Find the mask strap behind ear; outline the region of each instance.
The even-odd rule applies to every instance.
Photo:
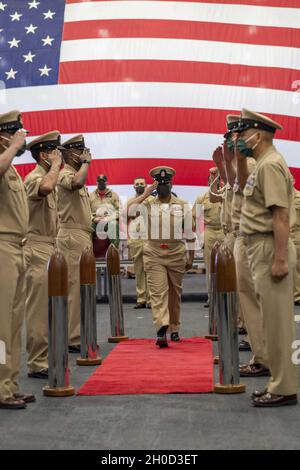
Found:
[[[245,143],[247,143],[254,137],[259,133],[257,132],[251,136],[247,139],[246,138]],[[257,147],[257,144],[256,145]]]

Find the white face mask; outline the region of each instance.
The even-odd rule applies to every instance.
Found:
[[[259,133],[257,132],[251,136],[247,139],[245,141],[246,144],[254,137]],[[250,149],[255,150],[256,146],[257,148],[258,143],[257,143]]]

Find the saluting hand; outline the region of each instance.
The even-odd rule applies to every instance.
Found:
[[[82,154],[80,158],[83,162],[84,160],[90,162],[92,158],[91,153],[89,149],[85,149]]]
[[[24,144],[26,135],[26,131],[23,129],[19,129],[13,136],[11,140],[9,145],[10,147],[14,147],[18,150],[21,149]]]
[[[156,181],[154,181],[154,183],[147,187],[144,193],[144,194],[148,196],[151,195],[154,190],[156,190],[157,186],[158,186],[158,182]]]
[[[212,155],[213,161],[217,164],[219,164],[223,162],[223,156],[222,147],[220,146],[218,147],[217,147],[213,153],[213,157]]]
[[[289,271],[288,265],[287,261],[283,260],[274,260],[271,270],[271,274],[275,282],[278,282],[285,278],[288,275]]]
[[[62,161],[62,156],[61,152],[57,149],[55,149],[49,154],[48,158],[49,162],[50,160],[51,166],[58,164],[56,165],[61,165]]]

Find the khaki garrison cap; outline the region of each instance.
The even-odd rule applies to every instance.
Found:
[[[0,115],[0,131],[12,132],[16,132],[19,129],[23,128],[23,124],[21,116],[21,112],[18,110],[13,110],[6,113]]]
[[[280,124],[266,116],[255,112],[253,112],[247,109],[243,108],[241,113],[240,124],[239,122],[238,133],[251,128],[264,130],[271,133],[275,133],[276,129],[281,130],[284,128]]]
[[[176,173],[175,169],[172,168],[167,166],[159,166],[150,170],[149,174],[153,177],[153,179],[159,182],[160,183],[166,183],[172,180],[172,178]]]
[[[33,140],[27,145],[27,149],[31,151],[35,150],[52,149],[58,148],[61,149],[60,135],[59,131],[55,130],[42,135],[37,138]]]
[[[65,149],[69,149],[73,148],[81,150],[83,150],[87,147],[85,147],[84,136],[81,134],[80,134],[73,136],[73,137],[66,141],[62,144]]]

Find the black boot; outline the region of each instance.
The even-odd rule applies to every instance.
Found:
[[[163,326],[158,330],[157,335],[156,345],[160,347],[161,348],[168,347],[168,344],[166,334],[168,327],[169,326]]]
[[[177,342],[180,341],[179,333],[178,332],[175,332],[171,333],[170,337],[171,341]]]

